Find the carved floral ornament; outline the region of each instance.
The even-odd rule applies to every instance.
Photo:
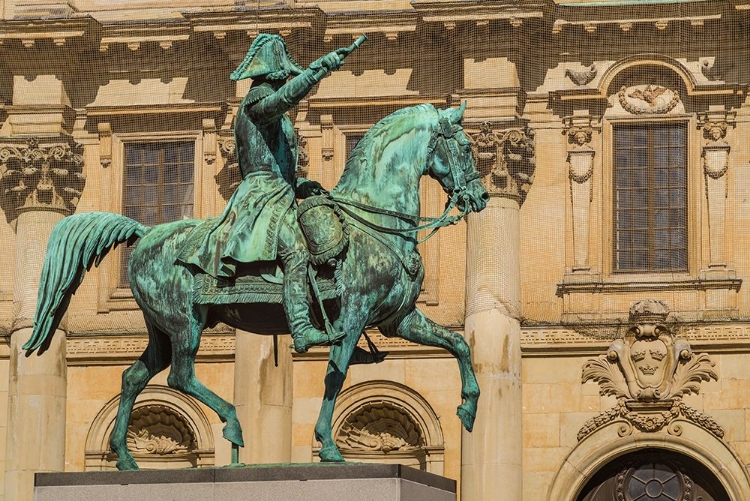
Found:
[[[706,353],[695,355],[685,339],[677,338],[665,324],[669,309],[662,301],[647,300],[635,303],[631,306],[630,319],[633,325],[622,338],[614,341],[605,355],[589,360],[583,367],[582,382],[595,381],[600,385],[600,395],[611,395],[617,397],[617,403],[614,407],[587,421],[578,433],[579,441],[606,424],[618,420],[623,424],[619,432],[621,436],[632,435],[634,427],[643,432],[655,432],[667,427],[667,433],[681,435],[681,428],[675,420],[680,417],[693,422],[720,438],[724,435],[723,429],[710,417],[686,405],[682,400],[683,396],[690,393],[698,394],[701,381],[717,380],[717,375],[713,369],[714,364]]]
[[[494,130],[492,122],[484,122],[479,127],[479,131],[469,135],[472,143],[478,171],[482,177],[483,182],[490,194],[516,198],[522,203],[526,196],[533,182],[535,167],[535,152],[534,131],[527,127],[502,130]]]
[[[0,143],[0,188],[2,195],[0,203],[9,221],[15,219],[19,211],[37,209],[54,209],[66,213],[74,212],[85,184],[81,146],[68,139],[45,139],[30,137],[23,144],[16,140]]]
[[[396,451],[408,451],[422,448],[426,445],[418,427],[405,410],[397,408],[392,402],[371,402],[346,418],[340,428],[336,438],[337,444],[343,449],[388,453]]]

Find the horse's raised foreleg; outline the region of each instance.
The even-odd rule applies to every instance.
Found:
[[[110,440],[110,446],[113,452],[119,456],[116,465],[119,470],[137,470],[138,466],[127,448],[127,434],[128,424],[135,400],[151,379],[169,365],[171,351],[170,342],[166,334],[147,322],[147,326],[149,333],[149,342],[143,354],[134,364],[123,372],[121,396],[117,414]]]
[[[334,441],[332,435],[332,420],[336,399],[344,383],[352,355],[362,330],[361,326],[359,330],[352,328],[343,331],[348,334],[339,345],[331,346],[327,373],[325,379],[325,392],[318,419],[315,426],[315,437],[322,445],[319,455],[321,462],[343,462],[344,459]]]
[[[458,406],[457,413],[463,425],[468,431],[472,431],[477,409],[477,404],[480,392],[471,361],[471,351],[469,346],[461,335],[437,324],[424,316],[420,311],[415,309],[404,318],[396,329],[396,334],[405,339],[419,344],[444,348],[457,359],[462,383],[461,397],[463,402]],[[384,335],[391,335],[391,332],[384,331]]]
[[[194,366],[197,353],[199,347],[203,324],[193,318],[187,338],[182,338],[180,343],[173,341],[171,370],[167,380],[169,386],[195,398],[209,407],[218,415],[222,422],[226,423],[223,429],[223,436],[233,444],[240,447],[244,446],[241,426],[237,417],[235,407],[217,395],[196,379]]]

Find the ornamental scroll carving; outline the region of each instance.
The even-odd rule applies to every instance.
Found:
[[[533,182],[535,167],[535,150],[534,131],[527,127],[502,130],[494,130],[492,122],[483,122],[478,133],[470,134],[476,161],[477,169],[481,176],[484,184],[490,194],[514,198],[522,204]]]
[[[425,444],[417,426],[407,412],[394,406],[390,403],[382,402],[372,402],[363,407],[357,412],[347,417],[343,423],[337,435],[337,445],[344,449],[354,449],[387,453],[394,451],[403,451],[423,448]]]
[[[167,407],[160,405],[147,405],[139,408],[134,411],[129,424],[127,439],[129,450],[134,453],[159,455],[180,454],[189,453],[196,449],[196,440],[194,434],[183,418]]]
[[[38,209],[54,209],[66,214],[74,213],[86,181],[83,171],[82,147],[71,140],[60,138],[31,138],[24,140],[11,139],[0,143],[0,189],[2,193],[0,203],[8,221],[14,220],[20,211]]]
[[[631,435],[635,429],[645,432],[656,432],[666,428],[667,432],[674,435],[681,435],[681,430],[677,418],[689,420],[720,438],[724,435],[723,429],[710,417],[690,407],[683,402],[682,397],[687,394],[697,394],[703,381],[717,380],[714,364],[706,353],[694,355],[687,340],[675,337],[665,323],[669,312],[667,305],[661,301],[648,300],[635,303],[630,308],[630,320],[633,325],[621,339],[617,339],[610,345],[607,354],[588,361],[583,367],[582,382],[595,381],[600,385],[600,395],[611,395],[617,398],[616,406],[587,421],[577,434],[579,441],[610,422],[621,420],[620,436]]]

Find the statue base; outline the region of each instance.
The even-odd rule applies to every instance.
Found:
[[[384,464],[356,464],[307,463],[278,465],[253,465],[231,468],[210,468],[171,470],[148,470],[121,472],[109,471],[77,473],[37,473],[35,477],[34,501],[76,501],[150,499],[165,501],[224,501],[234,499],[305,501],[321,500],[356,501],[456,501],[456,481],[440,476],[400,465]]]

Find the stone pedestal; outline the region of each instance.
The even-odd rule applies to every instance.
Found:
[[[519,201],[509,197],[493,196],[484,212],[470,215],[468,222],[467,249],[467,300],[465,335],[472,350],[473,361],[481,393],[477,416],[472,434],[464,431],[462,437],[462,473],[461,496],[464,501],[522,501],[522,418],[520,325],[519,213]]]
[[[453,480],[399,465],[366,464],[315,464],[291,464],[282,466],[145,471],[129,472],[51,473],[37,475],[35,485],[35,501],[91,501],[105,499],[116,501],[138,499],[157,499],[161,501],[224,501],[229,499],[302,501],[328,500],[347,501],[456,501],[456,484]]]
[[[238,331],[236,335],[234,401],[238,417],[242,425],[245,447],[240,449],[240,461],[249,464],[280,463],[289,462],[291,458],[292,402],[292,358],[289,348],[291,336],[280,336],[278,342],[278,368],[274,362],[273,337],[259,335]]]

